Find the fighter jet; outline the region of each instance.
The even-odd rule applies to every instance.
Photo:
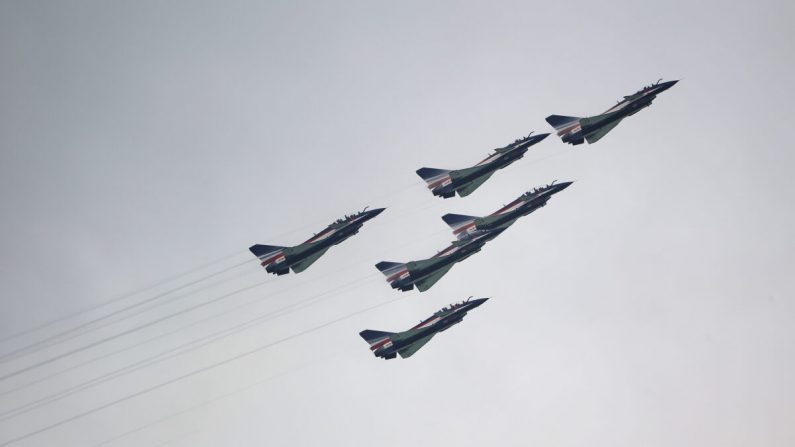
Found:
[[[404,291],[412,290],[415,284],[420,292],[428,290],[457,263],[478,252],[487,242],[500,234],[505,229],[496,229],[473,233],[466,239],[454,241],[445,249],[428,259],[408,262],[409,263],[381,262],[375,265],[386,277],[392,288]]]
[[[521,195],[514,201],[488,216],[481,217],[452,214],[447,214],[441,217],[452,229],[455,236],[460,240],[469,238],[485,230],[506,229],[521,217],[525,216],[546,205],[547,201],[555,194],[570,186],[573,182],[566,182],[557,184],[553,181],[550,185],[536,188]]]
[[[458,170],[448,170],[423,167],[415,171],[426,183],[434,195],[444,198],[454,197],[456,191],[461,198],[469,195],[493,175],[496,171],[509,165],[523,156],[531,146],[545,139],[550,134],[541,134],[533,136],[532,132],[528,136],[514,141],[504,147],[495,149],[493,154],[488,154],[487,158],[472,167]]]
[[[403,359],[411,356],[427,343],[434,335],[447,329],[456,324],[461,322],[468,312],[484,303],[489,298],[483,298],[474,300],[468,299],[460,303],[453,304],[438,311],[409,330],[396,333],[371,330],[360,331],[360,336],[370,344],[370,348],[375,356],[385,359],[394,359],[398,353]]]
[[[600,115],[584,118],[565,116],[551,115],[546,118],[547,122],[556,129],[558,135],[564,143],[579,145],[586,141],[590,144],[597,142],[618,124],[621,120],[636,113],[642,109],[649,106],[658,94],[670,88],[679,81],[675,80],[660,83],[661,79],[654,84],[645,87],[634,94],[626,96],[614,106]]]
[[[253,245],[248,249],[259,258],[263,267],[270,273],[281,275],[289,273],[290,268],[295,273],[300,273],[306,269],[324,254],[332,246],[340,243],[357,233],[364,223],[384,211],[384,208],[365,210],[337,220],[329,225],[322,231],[298,246],[289,247],[262,245]]]

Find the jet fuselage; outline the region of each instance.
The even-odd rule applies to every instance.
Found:
[[[292,247],[288,247],[283,250],[284,260],[283,264],[275,268],[283,269],[319,252],[341,243],[356,234],[362,227],[364,222],[370,218],[359,218],[348,221],[339,221],[329,225],[328,227],[308,240],[298,245]],[[270,267],[276,267],[272,264],[265,269],[273,274],[275,272]]]
[[[546,138],[550,134],[541,134],[537,135],[531,135],[501,148],[496,149],[484,159],[472,167],[451,171],[423,168],[416,172],[428,183],[428,187],[435,196],[446,198],[452,197],[458,192],[462,197],[468,195],[483,183],[496,171],[506,167],[524,156],[530,147]]]
[[[460,239],[466,239],[479,232],[486,230],[505,229],[521,217],[525,216],[544,206],[553,195],[565,189],[573,183],[571,182],[563,182],[565,183],[554,184],[538,189],[530,191],[522,195],[514,201],[488,216],[477,218],[460,226],[455,228],[452,232]]]
[[[512,147],[509,145],[503,148],[497,150],[479,163],[472,167],[459,170],[451,171],[450,176],[450,182],[433,190],[434,195],[442,197],[449,197],[454,195],[456,190],[477,179],[488,173],[492,173],[498,170],[506,167],[524,156],[530,146],[544,137],[549,134],[544,134],[543,136],[539,135],[532,137],[527,141],[519,143]]]
[[[412,290],[416,284],[420,291],[427,290],[456,263],[462,261],[476,253],[489,241],[501,233],[502,229],[491,231],[481,231],[466,240],[460,240],[454,241],[446,248],[432,257],[424,260],[412,261],[395,268],[391,271],[381,271],[387,276],[387,280],[392,288],[404,291]],[[427,287],[423,282],[428,282]],[[380,268],[380,264],[375,266]]]
[[[320,256],[333,245],[337,245],[359,232],[365,222],[380,214],[385,208],[367,210],[338,220],[329,225],[322,231],[301,244],[291,247],[272,247],[277,250],[264,256],[255,252],[255,245],[249,249],[260,258],[261,264],[267,272],[279,275],[288,273],[290,269],[307,262],[308,259],[314,256]],[[307,265],[315,262],[311,260]]]
[[[554,114],[546,119],[557,129],[557,135],[566,143],[577,145],[590,138],[595,142],[625,118],[633,115],[652,104],[657,95],[669,89],[679,81],[675,80],[651,85],[631,95],[626,96],[614,106],[599,115],[585,118],[576,119],[564,125],[557,125],[549,118],[555,118]],[[558,119],[567,117],[557,117]]]

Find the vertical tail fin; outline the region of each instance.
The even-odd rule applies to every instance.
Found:
[[[556,129],[556,133],[562,140],[565,143],[576,145],[582,144],[584,140],[582,133],[582,128],[587,118],[583,118],[555,115],[551,115],[546,118],[546,121]]]
[[[260,259],[262,267],[264,267],[275,262],[280,262],[284,260],[283,250],[287,247],[278,246],[262,245],[257,244],[249,247],[249,250]]]
[[[359,335],[366,341],[371,345],[375,344],[384,339],[389,337],[395,334],[392,332],[369,330],[360,331]]]
[[[466,235],[469,229],[474,228],[474,223],[479,217],[472,216],[453,214],[447,214],[441,217],[451,228],[455,236],[460,239]]]
[[[442,184],[447,180],[449,180],[449,176],[450,170],[422,167],[415,172],[428,184],[429,189],[433,189]]]
[[[576,117],[555,115],[551,115],[546,118],[547,122],[557,130],[560,131],[566,128],[579,121],[582,118]]]
[[[403,271],[407,271],[406,264],[402,263],[390,262],[382,261],[374,266],[385,275],[390,282],[395,279],[401,275]]]
[[[392,346],[391,336],[395,334],[391,332],[368,330],[360,331],[359,335],[370,345],[370,349],[374,354],[378,356],[378,351]],[[394,354],[391,356],[386,358],[394,358]]]

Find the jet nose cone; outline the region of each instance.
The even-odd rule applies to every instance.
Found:
[[[537,134],[532,136],[528,141],[529,145],[532,145],[537,143],[545,139],[545,138],[551,134],[547,133],[543,133],[541,134]]]
[[[659,87],[658,91],[661,92],[666,90],[672,87],[677,83],[680,81],[678,80],[671,80],[673,81],[668,81],[660,84]]]
[[[478,298],[480,299],[476,299],[469,301],[471,308],[474,308],[479,306],[486,302],[489,298]]]
[[[556,184],[558,192],[563,190],[567,188],[574,183],[572,182],[564,182]]]
[[[387,208],[377,208],[375,209],[369,210],[365,212],[365,219],[368,220],[373,218],[377,216],[385,210]]]

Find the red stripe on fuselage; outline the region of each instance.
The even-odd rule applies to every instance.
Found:
[[[371,345],[370,349],[374,351],[387,344],[392,340],[388,337],[383,340],[377,343],[378,344]]]
[[[518,204],[521,200],[522,199],[516,199],[508,205],[505,206],[499,210],[492,214],[492,216],[495,215],[501,214],[502,212],[511,208]]]
[[[440,185],[449,179],[449,176],[447,176],[443,178],[435,181],[433,183],[429,183],[428,186],[429,189],[433,189]]]
[[[437,317],[435,314],[434,316],[430,317],[411,328],[412,330],[415,329],[422,327],[430,322],[434,319],[437,319],[437,321],[441,319],[441,317]]]
[[[333,228],[326,228],[320,233],[316,235],[304,242],[305,243],[311,243],[316,241],[320,238],[321,238],[333,230]]]
[[[388,277],[387,276],[387,281],[390,282],[391,282],[397,278],[398,278],[408,271],[407,269],[404,269],[400,271]]]
[[[270,264],[283,255],[284,254],[280,251],[271,257],[267,259],[262,261],[261,264],[263,266]]]
[[[567,133],[579,125],[579,120],[578,120],[573,123],[573,124],[562,129],[558,131],[557,136],[561,136]]]
[[[454,251],[458,248],[454,245],[452,245],[447,248],[433,256],[432,258],[438,258],[443,257],[449,255],[447,254]]]
[[[457,229],[453,231],[454,235],[463,232],[467,231],[468,229],[473,227],[475,225],[474,221],[460,227]]]

